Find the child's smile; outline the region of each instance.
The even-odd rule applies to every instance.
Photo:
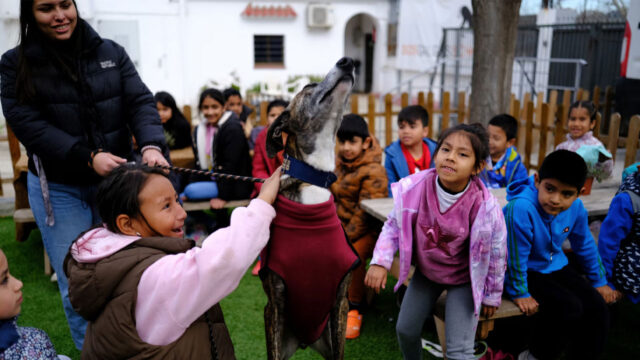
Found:
[[[186,213],[178,201],[177,195],[172,185],[168,179],[161,175],[151,174],[139,194],[140,204],[140,218],[137,222],[139,228],[138,230],[142,237],[157,236],[162,236],[180,238],[184,237],[184,232],[183,228],[186,217]]]
[[[588,109],[581,107],[577,107],[572,109],[569,117],[568,124],[569,131],[570,135],[573,139],[577,139],[583,136],[595,126],[595,121],[591,121],[590,115]]]

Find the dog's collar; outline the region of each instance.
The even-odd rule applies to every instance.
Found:
[[[337,180],[337,176],[332,172],[321,171],[285,153],[282,166],[282,172],[292,177],[317,186],[325,188],[329,188],[331,184]]]

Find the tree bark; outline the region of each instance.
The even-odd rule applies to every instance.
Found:
[[[470,98],[470,122],[478,122],[487,125],[491,117],[508,111],[509,102],[511,91],[511,83],[519,14],[521,0],[472,0],[473,13],[474,39],[473,67],[472,78],[472,92]]]

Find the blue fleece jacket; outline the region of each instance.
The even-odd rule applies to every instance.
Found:
[[[567,237],[571,244],[572,249],[579,259],[588,278],[594,287],[606,285],[605,271],[594,241],[588,226],[588,214],[581,200],[577,198],[568,209],[555,216],[550,215],[543,210],[538,200],[538,192],[534,184],[534,176],[512,183],[507,189],[507,198],[509,202],[503,209],[507,228],[508,262],[505,280],[505,291],[512,299],[530,297],[527,279],[527,271],[531,270],[543,273],[551,273],[561,269],[569,263],[562,249],[562,244]]]
[[[521,158],[514,147],[512,146],[505,151],[503,158],[494,165],[491,171],[484,169],[481,174],[480,177],[488,188],[500,188],[508,186],[512,182],[529,177],[528,173],[522,162]]]
[[[399,139],[385,148],[385,168],[388,179],[388,191],[389,197],[392,197],[391,186],[392,183],[397,182],[401,179],[409,175],[409,168],[401,148]],[[437,144],[436,142],[428,138],[423,138],[424,143],[427,145],[431,155],[431,161],[428,168],[434,168],[434,155]]]
[[[634,209],[629,194],[622,192],[613,197],[607,216],[602,224],[599,235],[598,248],[606,274],[608,284],[612,289],[616,288],[613,282],[613,271],[614,261],[620,248],[621,243],[628,235],[631,231],[634,219]],[[640,295],[635,295],[631,293],[624,293],[634,303],[640,303]]]

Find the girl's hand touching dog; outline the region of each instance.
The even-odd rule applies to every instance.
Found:
[[[274,172],[263,184],[258,197],[269,204],[273,204],[277,196],[279,189],[280,183],[281,167],[278,167]]]
[[[384,267],[377,265],[371,265],[366,275],[365,280],[365,285],[373,289],[377,293],[379,293],[381,289],[384,289],[386,285],[387,275],[387,271]]]

